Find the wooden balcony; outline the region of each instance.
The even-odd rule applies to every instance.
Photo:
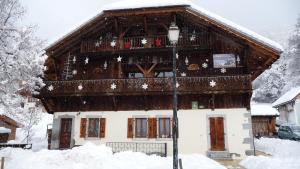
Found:
[[[83,80],[61,81],[45,81],[46,86],[42,89],[40,95],[41,97],[58,96],[79,96],[120,95],[142,95],[165,94],[172,94],[172,78],[139,78],[137,79],[115,79]],[[242,75],[237,76],[208,77],[177,77],[178,86],[177,90],[179,95],[182,94],[197,94],[214,93],[245,92],[249,92],[252,90],[251,81],[251,75]],[[210,82],[215,82],[216,84],[213,88],[210,84]],[[143,85],[148,87],[143,89]],[[112,87],[115,85],[115,88]]]
[[[108,51],[132,50],[141,49],[151,49],[167,48],[171,47],[170,43],[168,39],[167,35],[155,35],[157,36],[137,37],[127,37],[120,39],[108,39],[94,40],[90,40],[82,41],[81,46],[81,53],[88,53]],[[203,33],[201,34],[181,34],[177,45],[178,48],[187,47],[195,47],[200,48],[207,49],[209,44],[209,38],[208,34]],[[111,43],[113,40],[115,43],[112,47]],[[142,43],[143,40],[146,40],[146,44]]]

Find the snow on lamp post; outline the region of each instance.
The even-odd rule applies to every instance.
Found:
[[[168,33],[168,37],[173,49],[173,58],[172,56],[173,64],[173,84],[172,82],[173,90],[173,127],[172,131],[173,147],[173,169],[178,169],[178,146],[177,142],[178,132],[178,128],[177,109],[177,103],[176,84],[176,46],[178,42],[179,34],[180,31],[177,25],[173,22],[172,22],[169,28]]]

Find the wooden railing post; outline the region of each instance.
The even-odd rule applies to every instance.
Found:
[[[1,157],[1,169],[4,169],[5,158],[3,157]]]

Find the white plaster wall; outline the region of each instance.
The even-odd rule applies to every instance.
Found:
[[[206,154],[210,147],[208,121],[208,116],[221,116],[225,118],[224,124],[226,149],[231,153],[235,153],[240,154],[243,158],[245,155],[245,151],[251,149],[250,144],[243,144],[244,138],[250,138],[250,133],[249,129],[243,129],[243,124],[251,124],[248,117],[244,114],[250,115],[250,112],[245,109],[217,109],[213,111],[209,109],[201,109],[197,110],[178,110],[179,130],[179,134],[178,143],[179,153],[188,154],[197,153]],[[59,112],[54,114],[54,118],[64,115],[75,115],[75,129],[74,133],[75,145],[80,145],[87,141],[90,141],[96,144],[103,144],[106,142],[133,142],[131,141],[140,142],[160,142],[167,143],[168,156],[172,155],[172,139],[127,139],[127,119],[134,117],[143,117],[172,116],[172,110],[157,110],[155,111],[120,111],[98,112]],[[80,119],[90,116],[106,118],[106,126],[105,138],[99,139],[79,138],[80,132]]]
[[[300,125],[300,96],[298,96],[298,97],[295,101],[294,109],[295,113],[295,120],[296,124]]]

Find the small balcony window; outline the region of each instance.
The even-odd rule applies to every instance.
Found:
[[[236,67],[236,58],[234,54],[213,54],[213,62],[214,68],[225,68]]]

